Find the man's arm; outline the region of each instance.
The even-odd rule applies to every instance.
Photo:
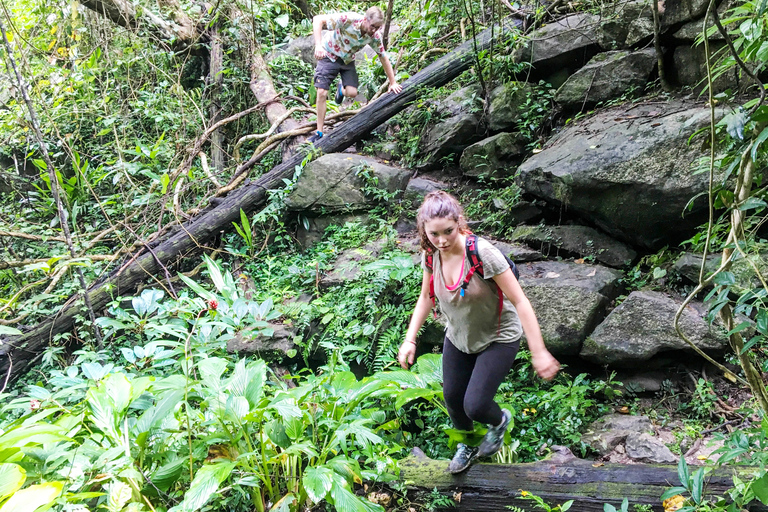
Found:
[[[313,17],[313,30],[315,45],[315,49],[314,54],[316,59],[319,60],[326,56],[326,52],[322,48],[322,29],[326,26],[327,20],[327,15],[317,15]]]
[[[391,64],[386,53],[380,53],[379,57],[389,82],[389,86],[388,91],[391,92],[398,93],[402,91],[402,86],[397,83],[392,65]]]

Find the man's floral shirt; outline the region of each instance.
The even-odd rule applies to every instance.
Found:
[[[386,55],[383,43],[381,30],[376,31],[372,36],[364,35],[359,28],[365,16],[352,12],[329,14],[326,21],[327,32],[323,35],[322,48],[334,62],[339,57],[347,64],[354,61],[355,53],[360,50],[367,44],[381,57]]]

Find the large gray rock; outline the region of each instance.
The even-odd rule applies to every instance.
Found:
[[[633,0],[629,1],[620,1],[605,7],[602,12],[602,18],[598,32],[598,41],[602,49],[607,51],[633,48],[637,45],[651,39],[653,35],[653,15],[650,3],[646,0]]]
[[[613,51],[601,53],[592,58],[589,63],[568,78],[555,95],[555,100],[565,108],[570,110],[593,106],[598,103],[617,98],[633,89],[642,89],[646,84],[657,63],[655,52],[652,48],[635,52],[623,51]]]
[[[525,103],[527,98],[532,93],[532,88],[527,82],[508,82],[493,89],[489,95],[488,120],[488,126],[489,130],[494,131],[506,130],[515,126],[520,117],[520,110]]]
[[[699,19],[685,23],[674,35],[675,40],[692,43],[701,37],[704,19],[704,15]],[[718,6],[717,11],[721,20],[725,17],[726,12],[736,4],[736,0],[725,0]],[[709,37],[710,41],[723,41],[724,39],[717,29]],[[707,31],[716,26],[711,15],[707,21]],[[738,32],[738,30],[731,29],[734,32]]]
[[[427,194],[436,190],[447,190],[451,187],[446,183],[422,177],[416,177],[409,181],[405,191],[404,198],[405,202],[414,208],[418,208]]]
[[[498,249],[505,255],[518,265],[524,262],[540,261],[545,258],[541,253],[521,244],[509,243],[501,241],[490,240],[491,244]]]
[[[661,29],[665,30],[680,24],[703,17],[709,4],[709,0],[667,0],[663,3],[664,7],[660,12],[660,19]]]
[[[607,109],[590,118],[568,126],[547,142],[542,151],[525,161],[519,168],[519,180],[524,191],[582,216],[611,235],[628,243],[654,249],[690,236],[704,218],[707,210],[705,197],[695,201],[690,212],[685,209],[692,197],[707,190],[707,174],[692,172],[692,166],[703,155],[700,143],[688,144],[688,138],[697,130],[709,124],[709,108],[679,101],[671,101],[666,103],[638,104]]]
[[[680,303],[662,292],[636,291],[630,294],[627,299],[614,309],[586,340],[580,353],[580,357],[597,364],[621,367],[631,367],[648,362],[659,353],[673,351],[691,351],[690,347],[679,337],[673,326],[674,318]],[[704,318],[705,308],[699,303],[693,302],[685,308],[680,319],[680,328],[695,345],[706,352],[721,352],[727,347],[727,339],[724,332],[719,328],[710,326]]]
[[[488,176],[502,176],[515,167],[515,159],[521,157],[525,151],[525,142],[519,137],[510,133],[503,132],[466,147],[462,153],[460,160],[460,166],[464,174],[471,177]]]
[[[757,268],[764,280],[768,280],[768,259],[765,254],[749,254],[747,260],[737,253],[732,260],[729,272],[733,275],[734,281],[732,288],[734,292],[739,294],[749,289],[762,286],[760,279],[755,273],[754,269]],[[698,284],[702,258],[701,254],[683,253],[673,266],[673,270],[693,283]],[[708,256],[705,267],[704,278],[706,279],[720,267],[722,255],[718,254]]]
[[[644,433],[650,430],[652,425],[650,419],[645,416],[622,415],[618,414],[610,414],[592,423],[582,436],[581,440],[596,452],[601,455],[605,455],[612,451],[615,447],[624,442],[630,434],[637,434]]]
[[[552,261],[519,264],[520,282],[536,313],[545,343],[550,352],[557,355],[574,355],[578,353],[585,338],[604,317],[606,307],[619,291],[619,280],[622,276],[621,272],[597,265],[580,264]]]
[[[227,342],[227,351],[231,353],[246,354],[256,354],[263,359],[270,362],[277,362],[296,357],[297,347],[294,340],[298,330],[293,326],[289,327],[282,324],[273,324],[274,332],[272,337],[254,336],[250,329],[245,329],[238,332],[236,336]]]
[[[551,74],[553,70],[565,70],[571,73],[585,64],[589,59],[599,51],[598,30],[600,23],[599,16],[587,13],[581,13],[568,16],[557,21],[546,25],[533,32],[525,45],[515,53],[515,59],[519,62],[526,62],[531,64],[535,71],[534,78],[543,74]]]
[[[673,464],[678,462],[678,459],[660,439],[647,433],[632,433],[627,436],[625,443],[626,455],[639,462],[663,464]]]
[[[707,77],[706,54],[703,45],[693,47],[683,45],[675,48],[673,56],[673,65],[671,69],[671,78],[680,85],[692,87],[697,90],[703,90],[706,86]],[[739,86],[739,79],[737,67],[735,66],[726,72],[715,78],[713,82],[713,91],[717,93],[729,89],[736,90]],[[724,48],[725,42],[714,41],[710,46],[713,53]]]
[[[632,263],[637,256],[636,252],[624,244],[590,227],[574,225],[550,226],[536,225],[538,226],[520,226],[513,231],[512,239],[525,243],[547,255],[559,255],[557,250],[561,250],[567,255],[576,254],[582,257],[592,258],[601,263],[613,267],[622,267]]]
[[[367,166],[378,180],[377,187],[391,193],[400,193],[405,190],[411,172],[407,170],[381,164],[374,160],[357,155],[342,153],[335,153],[322,156],[306,165],[294,189],[286,198],[286,203],[290,211],[315,212],[324,214],[362,210],[374,204],[374,200],[364,194],[363,189],[367,184],[356,174]]]
[[[465,148],[479,139],[481,135],[482,103],[479,85],[473,85],[459,90],[440,102],[436,112],[442,119],[433,126],[429,127],[422,139],[421,152],[423,156],[421,160],[416,166],[419,171],[437,167],[441,159],[452,154],[458,154]]]

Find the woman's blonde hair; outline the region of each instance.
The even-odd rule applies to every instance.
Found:
[[[429,221],[438,218],[447,218],[456,221],[458,225],[459,232],[463,234],[471,233],[466,222],[463,208],[454,196],[441,190],[437,190],[427,194],[417,212],[417,226],[420,238],[420,247],[430,254],[438,249],[429,241],[426,231],[425,224]]]

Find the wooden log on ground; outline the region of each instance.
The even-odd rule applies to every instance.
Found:
[[[521,464],[475,464],[462,474],[454,475],[447,472],[448,462],[412,455],[400,462],[401,478],[417,498],[428,495],[435,489],[449,497],[460,495],[460,500],[454,510],[462,512],[493,512],[507,510],[506,506],[515,506],[527,511],[535,510],[531,501],[520,499],[521,490],[538,496],[551,506],[574,500],[571,512],[603,512],[605,503],[610,503],[619,509],[623,499],[628,498],[631,511],[634,504],[651,505],[655,511],[664,512],[660,497],[668,488],[680,485],[676,465],[649,465],[599,464],[572,456]],[[705,479],[705,496],[721,495],[732,487],[734,474],[746,478],[755,474],[756,468],[725,467],[713,470]],[[766,512],[768,508],[757,501],[749,511]]]
[[[221,232],[230,230],[233,222],[239,222],[241,208],[246,214],[262,207],[267,199],[267,190],[284,187],[283,178],[291,179],[305,156],[300,152],[287,159],[257,180],[231,193],[214,207],[207,209],[174,231],[154,242],[150,251],[146,250],[131,258],[108,276],[92,285],[87,292],[94,310],[100,310],[116,297],[133,293],[139,284],[158,276],[164,275],[164,267],[170,267],[178,260],[200,251],[203,245]],[[340,152],[362,138],[372,130],[402,110],[424,93],[446,84],[468,69],[474,61],[473,50],[482,51],[490,47],[492,40],[504,36],[520,24],[516,20],[492,31],[488,29],[478,34],[476,44],[470,39],[406,81],[400,94],[386,94],[321,139],[315,146],[327,153]],[[10,372],[12,378],[22,375],[37,361],[50,341],[58,334],[70,331],[74,328],[76,316],[81,314],[81,298],[71,297],[54,317],[42,322],[21,336],[0,338],[0,378]]]

